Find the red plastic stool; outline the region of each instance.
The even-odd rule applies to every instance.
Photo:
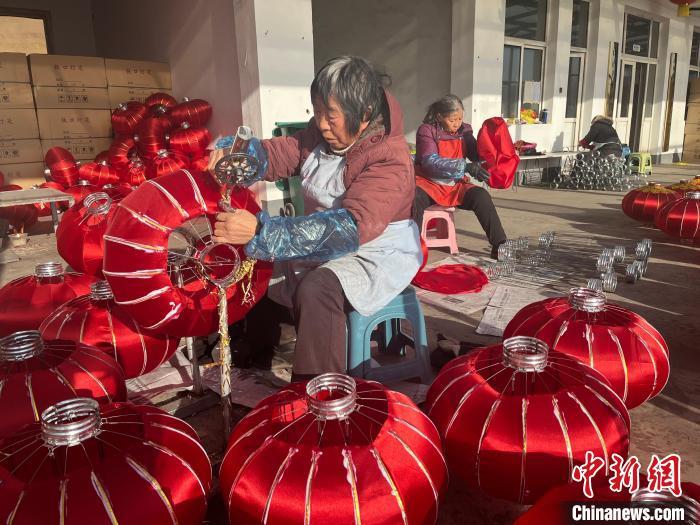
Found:
[[[425,210],[422,223],[421,234],[428,248],[435,247],[448,247],[451,254],[458,253],[459,249],[457,243],[456,231],[454,221],[455,207],[446,207],[438,205],[433,205]],[[428,229],[428,226],[433,219],[437,223],[436,227]]]

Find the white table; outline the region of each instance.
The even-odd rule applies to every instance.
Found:
[[[578,151],[564,151],[560,152],[552,152],[538,155],[520,156],[520,161],[516,172],[516,176],[514,182],[514,188],[521,185],[520,180],[522,172],[526,171],[528,163],[535,162],[537,163],[537,169],[543,169],[550,166],[550,161],[554,159],[558,162],[555,164],[561,168],[563,158],[570,156],[576,155]]]

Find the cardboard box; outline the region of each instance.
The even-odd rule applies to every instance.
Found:
[[[37,185],[46,182],[44,171],[45,167],[43,162],[27,163],[11,164],[1,165],[1,169],[5,176],[5,184],[16,184],[20,186],[24,189],[27,189],[34,185]]]
[[[33,89],[35,102],[37,108],[73,108],[96,109],[110,109],[109,98],[107,88],[82,87],[72,86],[63,87],[45,86],[35,86]]]
[[[700,103],[689,103],[688,106],[688,110],[686,118],[686,126],[689,124],[700,124]],[[687,128],[685,133],[688,134]]]
[[[34,100],[32,94],[31,85],[27,83],[4,82],[0,82],[0,108],[19,109],[34,109]]]
[[[700,103],[700,78],[699,78],[689,80],[689,88],[688,103]]]
[[[32,84],[36,86],[69,86],[92,87],[106,87],[107,85],[104,63],[104,59],[99,57],[89,57],[57,55],[31,54],[29,58]]]
[[[13,139],[21,139],[38,138],[39,136],[36,113],[34,109],[0,109],[0,140]]]
[[[696,164],[700,164],[700,150],[687,150],[684,148],[682,156],[682,161],[687,163]]]
[[[685,125],[685,135],[689,135],[700,134],[700,121],[692,122],[688,120]]]
[[[39,134],[41,139],[77,138],[101,137],[111,137],[112,133],[110,113],[108,110],[78,109],[37,109],[37,116],[39,127]]]
[[[684,150],[700,150],[700,133],[695,133],[691,134],[686,134],[684,138]]]
[[[114,86],[137,87],[147,87],[171,89],[172,85],[170,67],[168,63],[112,59],[107,58],[105,63],[108,85]]]
[[[6,82],[30,83],[30,78],[27,57],[24,53],[0,53],[0,81]]]
[[[43,162],[44,156],[40,140],[38,139],[23,139],[19,140],[0,140],[0,165],[8,164]]]
[[[44,156],[51,147],[61,147],[71,152],[76,160],[94,160],[98,153],[109,149],[112,139],[110,138],[84,138],[82,139],[55,139],[41,140],[41,146]]]
[[[133,100],[141,102],[144,102],[147,97],[156,92],[162,92],[172,95],[172,90],[160,88],[145,88],[129,87],[109,86],[108,88],[110,107],[115,108],[121,103]]]

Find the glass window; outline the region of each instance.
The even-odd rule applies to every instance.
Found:
[[[624,64],[623,77],[621,86],[619,116],[626,119],[629,115],[629,109],[632,86],[632,80],[633,66],[630,64]]]
[[[656,77],[656,64],[649,64],[647,85],[645,105],[644,117],[648,118],[652,117],[653,109],[654,96]]]
[[[658,58],[658,50],[659,28],[659,22],[655,21],[652,21],[651,26],[650,56],[650,58]]]
[[[699,58],[700,52],[700,32],[694,32],[693,35],[691,47],[691,51],[690,66],[700,66],[700,62]]]
[[[628,14],[626,18],[625,39],[625,47],[624,51],[626,54],[649,57],[649,45],[651,26],[651,21],[647,19]]]
[[[566,103],[566,109],[565,118],[576,118],[577,116],[579,93],[581,74],[581,69],[582,61],[580,56],[571,56],[569,63],[569,68]]]
[[[582,0],[574,0],[573,4],[572,25],[571,46],[583,48],[587,47],[588,26],[589,16],[589,2]]]
[[[507,37],[520,38],[545,42],[546,28],[547,0],[506,0],[505,35]]]
[[[542,94],[542,75],[543,53],[543,49],[537,49],[525,48],[523,55],[522,84],[522,105],[521,109],[530,109],[535,111],[539,117]]]
[[[689,81],[700,77],[700,72],[699,72],[696,70],[692,70],[690,71],[689,72]]]
[[[518,46],[506,45],[504,51],[502,89],[502,107],[501,112],[504,117],[509,118],[517,118],[519,114],[518,109],[519,102],[520,64],[521,47]]]
[[[47,53],[47,44],[45,32],[44,20],[40,18],[30,18],[10,16],[0,16],[0,51],[5,52],[16,52],[28,54],[35,53]]]

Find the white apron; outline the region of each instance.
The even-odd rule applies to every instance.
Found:
[[[276,263],[268,294],[276,302],[291,307],[294,290],[307,271],[320,266],[330,269],[338,277],[346,297],[354,309],[363,315],[371,315],[383,307],[407,287],[419,268],[422,258],[418,228],[412,219],[393,222],[375,239],[361,246],[357,252],[323,263],[300,260]],[[326,153],[324,145],[318,145],[302,166],[300,172],[306,214],[342,207],[342,198],[346,190],[343,179],[346,161],[344,157]]]

